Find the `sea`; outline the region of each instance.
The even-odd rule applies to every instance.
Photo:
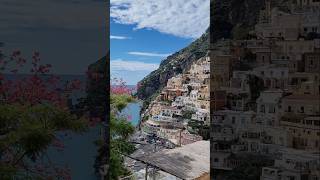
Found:
[[[94,165],[96,156],[98,155],[98,147],[93,143],[101,137],[100,131],[102,127],[99,125],[91,128],[87,131],[81,134],[71,133],[73,132],[67,132],[67,136],[65,136],[66,132],[59,132],[57,135],[64,145],[63,150],[60,150],[53,146],[48,148],[47,153],[51,162],[59,167],[67,167],[70,171],[72,180],[97,180],[99,179],[95,173]],[[130,120],[133,126],[137,126],[140,121],[140,111],[142,106],[142,102],[136,101],[137,102],[129,103],[127,106],[121,113],[122,115],[131,117]],[[76,79],[81,81],[84,89],[86,84],[86,75],[58,75],[61,79],[61,85],[68,81],[74,80]],[[13,80],[27,77],[30,75],[6,75],[6,79]],[[86,93],[82,90],[75,93],[74,99],[75,98],[85,97]],[[127,86],[131,88],[135,86]]]
[[[125,109],[124,108],[120,114],[122,115],[131,117],[131,118],[127,120],[129,120],[133,126],[137,127],[140,121],[140,111],[142,107],[142,101],[140,100],[136,100],[135,102],[131,103],[129,103]],[[135,87],[137,86],[135,85],[127,85],[126,84],[127,88],[132,89],[132,90],[133,95],[136,91]]]
[[[121,114],[126,116],[130,116],[132,118],[128,119],[131,123],[132,125],[136,127],[139,123],[141,119],[140,116],[140,111],[142,107],[142,102],[138,101],[137,102],[131,103],[130,102],[124,110],[122,110]]]
[[[100,179],[96,176],[94,167],[95,159],[98,154],[98,148],[94,142],[100,138],[101,138],[100,133],[101,128],[99,124],[95,127],[92,127],[87,131],[81,134],[71,133],[73,132],[67,132],[67,136],[65,136],[66,132],[59,132],[57,135],[61,141],[64,145],[63,150],[60,150],[55,147],[49,147],[47,153],[51,162],[59,167],[66,167],[70,169],[71,176],[72,180],[96,180]],[[61,79],[61,85],[68,81],[74,80],[76,79],[81,81],[82,87],[84,90],[86,83],[86,75],[58,75]],[[10,80],[21,79],[30,75],[6,75],[5,77]],[[77,98],[85,97],[86,93],[82,90],[74,93],[73,99],[76,101]]]

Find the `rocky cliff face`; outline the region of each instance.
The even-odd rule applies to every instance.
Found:
[[[145,100],[151,97],[155,93],[160,91],[165,85],[168,79],[176,75],[181,73],[185,70],[188,69],[191,64],[198,59],[206,55],[209,45],[209,33],[207,32],[192,43],[187,47],[171,55],[161,62],[160,67],[156,70],[152,72],[142,80],[139,83],[139,87],[137,92],[137,96],[141,99]]]

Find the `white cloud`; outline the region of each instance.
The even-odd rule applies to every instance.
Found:
[[[142,62],[138,61],[127,61],[119,59],[117,60],[111,60],[110,63],[110,67],[111,71],[146,71],[150,72],[157,69],[159,66],[159,64],[149,63]]]
[[[157,57],[166,57],[170,55],[171,54],[163,54],[157,53],[143,52],[128,52],[128,54],[133,55],[142,56]]]
[[[196,38],[201,36],[209,26],[210,12],[210,0],[111,0],[111,8],[110,15],[114,20],[116,22],[122,24],[134,24],[136,29],[148,28],[156,30],[160,32],[186,38]]]
[[[122,36],[120,36],[110,35],[110,39],[114,39],[121,40],[132,39],[130,37]]]

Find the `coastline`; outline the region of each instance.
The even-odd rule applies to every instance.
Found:
[[[138,123],[136,127],[135,126],[136,132],[141,131],[141,129],[142,115],[144,110],[143,109],[143,105],[144,101],[142,100],[137,100],[139,103],[140,107],[139,114],[139,118],[140,118]]]

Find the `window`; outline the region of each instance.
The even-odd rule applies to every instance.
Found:
[[[260,112],[265,113],[265,107],[266,106],[262,105],[260,107]]]
[[[243,117],[241,120],[241,124],[245,124],[245,119]]]
[[[304,113],[304,107],[302,107],[304,106],[300,107],[300,112],[303,113]]]
[[[291,112],[292,111],[291,106],[288,106],[288,112]]]
[[[312,32],[316,32],[315,27],[312,27]]]
[[[219,159],[218,158],[214,158],[214,162],[219,162]]]
[[[293,47],[291,46],[289,46],[289,51],[292,51],[293,49]]]
[[[235,117],[232,117],[232,124],[235,124]]]
[[[275,107],[271,105],[269,107],[269,113],[275,113]]]
[[[288,176],[288,179],[291,180],[295,180],[295,177],[293,176]]]

